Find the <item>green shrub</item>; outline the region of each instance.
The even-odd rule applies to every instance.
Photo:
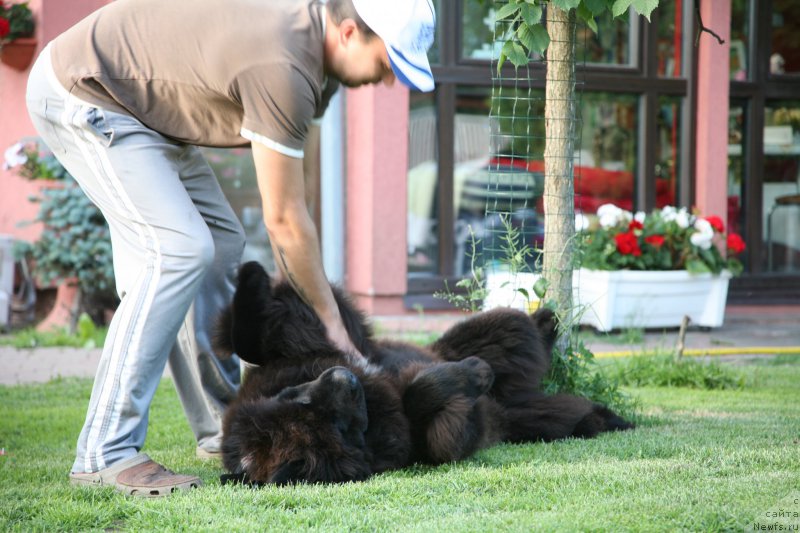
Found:
[[[614,366],[610,373],[613,379],[621,384],[634,386],[681,387],[697,389],[741,389],[744,385],[744,379],[741,374],[714,361],[706,363],[698,360],[683,358],[677,359],[669,354],[656,354],[633,357]]]
[[[18,253],[29,255],[33,262],[33,275],[43,284],[59,283],[75,278],[83,295],[89,298],[97,297],[110,298],[114,288],[114,279],[109,229],[101,213],[86,196],[74,180],[68,178],[63,181],[63,187],[43,189],[40,197],[30,199],[40,204],[38,213],[34,221],[43,223],[43,230],[38,240],[32,243],[24,243],[16,249]]]
[[[544,391],[549,394],[563,393],[581,396],[610,408],[625,418],[636,419],[638,408],[637,402],[630,396],[621,391],[619,387],[624,384],[617,377],[598,365],[593,353],[580,341],[573,341],[573,346],[569,346],[564,354],[554,350],[551,369],[543,381]]]
[[[0,345],[6,345],[18,348],[57,347],[95,348],[103,345],[107,332],[107,328],[96,326],[88,314],[82,313],[78,319],[75,332],[70,332],[66,329],[41,332],[32,327],[20,330],[11,335],[0,337]]]

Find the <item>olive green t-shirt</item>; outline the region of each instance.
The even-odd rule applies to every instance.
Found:
[[[312,118],[321,116],[338,83],[326,83],[323,70],[324,6],[317,0],[117,0],[103,7],[55,39],[50,48],[55,75],[70,94],[88,103],[134,116],[150,128],[170,138],[190,144],[223,147],[246,145],[255,140],[292,157],[301,157],[306,131]]]

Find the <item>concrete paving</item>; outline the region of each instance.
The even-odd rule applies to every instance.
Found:
[[[800,305],[794,306],[728,306],[723,326],[710,330],[688,327],[684,346],[691,353],[709,353],[713,355],[766,356],[777,353],[800,353]],[[46,348],[20,349],[0,345],[0,385],[9,385],[44,382],[61,377],[94,377],[101,349]],[[662,331],[630,332],[615,332],[611,334],[594,334],[589,330],[582,330],[586,345],[599,357],[658,350],[673,350],[679,337],[677,328]],[[426,336],[432,337],[463,318],[463,314],[427,315],[376,317],[373,321],[379,335],[384,337],[403,338]]]

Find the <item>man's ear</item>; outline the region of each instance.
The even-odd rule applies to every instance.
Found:
[[[346,47],[350,40],[357,36],[358,32],[358,28],[354,20],[349,18],[344,18],[341,22],[338,27],[340,44]]]

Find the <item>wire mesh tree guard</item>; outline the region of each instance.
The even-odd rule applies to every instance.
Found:
[[[579,100],[575,70],[576,18],[574,12],[566,12],[556,8],[548,8],[546,17],[550,43],[543,57],[535,55],[522,67],[498,69],[496,60],[492,65],[492,85],[490,118],[490,159],[486,188],[486,226],[483,236],[482,248],[489,291],[502,285],[507,287],[504,294],[535,302],[533,282],[541,278],[547,280],[546,299],[554,301],[562,315],[572,308],[573,245],[575,229],[574,171],[577,138],[580,131]],[[513,22],[501,21],[495,23],[494,38],[495,48],[518,38]],[[508,4],[507,0],[495,0],[492,5],[496,11]]]

